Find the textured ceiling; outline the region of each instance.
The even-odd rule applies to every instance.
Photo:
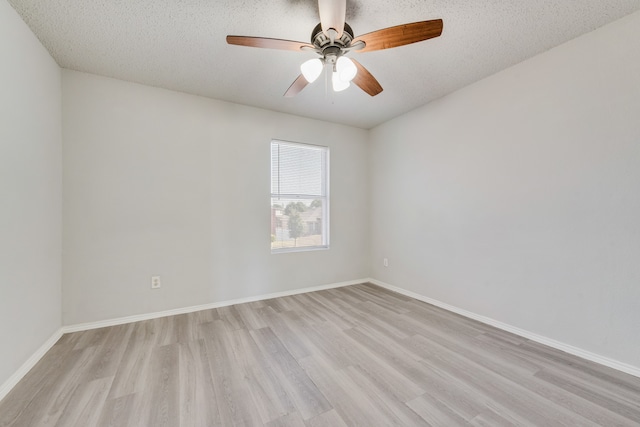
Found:
[[[231,46],[224,41],[227,34],[269,37],[308,42],[312,28],[319,22],[317,0],[9,0],[61,67],[184,92],[365,128],[369,128],[585,33],[640,9],[640,0],[485,0],[347,0],[347,19],[356,35],[404,23],[440,18],[444,19],[444,30],[440,38],[393,49],[352,55],[375,75],[385,90],[373,99],[354,86],[341,93],[326,93],[324,81],[319,80],[294,98],[283,98],[283,94],[299,73],[299,65],[315,54]]]

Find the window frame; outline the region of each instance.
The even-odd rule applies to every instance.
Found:
[[[324,195],[296,194],[281,194],[280,192],[274,193],[272,188],[270,188],[270,206],[271,210],[275,199],[290,200],[297,200],[320,199],[322,202],[322,244],[313,246],[292,247],[286,248],[275,248],[271,247],[272,254],[326,250],[330,249],[330,147],[321,145],[296,142],[273,138],[270,142],[270,187],[272,186],[273,174],[273,163],[272,152],[274,144],[311,149],[317,149],[323,153],[322,160],[322,168],[321,191]]]

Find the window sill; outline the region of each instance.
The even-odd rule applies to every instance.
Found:
[[[292,253],[297,252],[302,252],[319,251],[328,250],[331,248],[328,246],[314,246],[312,247],[298,247],[290,248],[272,249],[271,252],[273,254]]]

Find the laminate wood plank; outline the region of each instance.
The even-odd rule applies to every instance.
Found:
[[[415,383],[422,387],[426,386],[426,377],[423,368],[415,357],[403,350],[393,342],[373,329],[368,330],[360,327],[345,331],[353,340],[361,345],[384,362],[386,366],[393,366],[393,368],[407,377],[412,379]]]
[[[277,311],[270,305],[266,306],[266,307],[259,309],[260,313],[266,324],[274,333],[278,337],[285,347],[296,359],[305,357],[311,354],[310,347],[306,340],[294,331],[295,326]]]
[[[617,426],[629,425],[628,420],[624,420],[621,416],[607,410],[603,407],[598,407],[576,394],[566,392],[562,387],[558,387],[553,383],[540,380],[537,375],[528,375],[520,370],[514,365],[496,358],[492,359],[490,355],[479,352],[469,351],[462,348],[453,346],[448,348],[457,356],[467,359],[470,366],[476,364],[490,370],[499,376],[517,383],[533,393],[537,394],[539,398],[546,399],[553,401],[555,405],[560,406],[591,421],[598,423],[606,423],[614,420]],[[422,348],[427,346],[434,348],[440,345],[417,336],[413,345],[419,342]]]
[[[594,363],[586,360],[580,359],[562,352],[537,343],[527,342],[519,346],[507,346],[502,341],[488,340],[487,336],[477,337],[503,352],[506,352],[538,365],[541,370],[561,372],[576,380],[589,384],[590,389],[604,391],[609,394],[613,394],[613,398],[634,402],[638,400],[640,383],[637,378]]]
[[[216,320],[220,320],[220,318],[217,309],[210,309],[206,310],[203,310],[191,313],[193,315],[192,320],[196,325],[203,323],[210,322]]]
[[[640,382],[636,381],[637,378],[613,369],[585,359],[581,359],[559,350],[537,343],[531,341],[527,341],[518,347],[530,356],[537,357],[545,361],[552,361],[558,369],[569,372],[574,375],[590,380],[594,379],[602,382],[621,390],[626,390],[635,396],[640,390]]]
[[[364,305],[370,304],[397,314],[404,314],[410,311],[410,310],[404,307],[392,298],[387,297],[383,295],[379,295],[376,291],[372,292],[365,287],[354,286],[346,289],[345,292],[349,292],[361,297],[362,303]]]
[[[477,339],[471,340],[464,337],[460,337],[449,335],[443,335],[438,330],[428,333],[424,333],[419,336],[429,340],[437,342],[453,351],[463,354],[468,358],[472,358],[486,367],[500,374],[507,372],[512,373],[513,377],[521,376],[525,378],[531,378],[531,376],[542,369],[541,365],[522,358],[508,352],[499,352]]]
[[[98,424],[99,418],[107,396],[112,383],[113,378],[107,377],[98,379],[78,385],[55,425],[59,427],[65,427],[70,426],[79,427],[94,426]]]
[[[249,304],[240,304],[235,306],[237,313],[242,320],[247,329],[261,329],[267,327],[267,326],[257,310],[258,309],[263,307],[261,306],[252,308]]]
[[[344,289],[343,287],[337,288],[326,290],[321,293],[326,293],[329,297],[333,299],[337,302],[341,301],[347,304],[352,305],[356,305],[362,302],[360,298],[344,293]]]
[[[155,347],[155,334],[151,322],[144,321],[135,323],[127,340],[125,349],[119,364],[115,373],[112,385],[109,391],[108,399],[113,399],[141,391],[145,385],[152,352]]]
[[[335,369],[340,369],[352,365],[357,359],[356,355],[359,351],[358,347],[350,346],[348,341],[344,337],[340,330],[330,323],[322,325],[314,325],[304,330],[305,335],[309,338],[315,351],[313,353],[324,359]]]
[[[331,309],[335,314],[341,318],[341,320],[337,322],[332,322],[335,324],[337,323],[340,328],[345,330],[364,324],[370,323],[370,320],[360,312],[359,308],[360,301],[353,305],[336,298],[326,298],[325,301],[330,301]]]
[[[258,310],[267,306],[266,302],[265,301],[267,300],[260,300],[256,301],[253,301],[242,304],[245,305],[254,310],[257,312]]]
[[[245,374],[237,364],[232,342],[229,334],[234,331],[228,328],[229,324],[222,319],[211,323],[212,335],[204,341],[214,386],[217,408],[219,413],[222,426],[243,425],[249,426],[262,424],[259,414],[254,410],[255,404],[244,378]]]
[[[44,411],[40,423],[43,427],[52,426],[56,424],[66,408],[72,403],[72,399],[77,389],[86,383],[87,374],[92,367],[92,361],[101,359],[96,355],[101,352],[98,345],[80,350],[81,355],[70,369],[63,370],[63,376],[58,378],[50,392],[56,397],[45,400],[42,397],[38,400],[44,400],[37,406]],[[107,379],[111,381],[112,377]],[[99,377],[104,378],[104,376]]]
[[[384,337],[378,336],[376,341],[376,333],[370,330],[368,334],[361,333],[358,329],[346,332],[384,357],[398,369],[424,387],[433,386],[432,379],[428,378],[428,372],[421,367],[415,356],[409,356],[396,344],[385,342]],[[478,396],[466,399],[467,402],[480,399],[482,402],[483,396],[493,396],[491,401],[499,408],[498,401],[511,401],[509,408],[514,407],[517,411],[511,415],[521,420],[541,418],[545,420],[546,415],[540,415],[534,410],[528,410],[528,405],[523,405],[521,400],[513,400],[511,396],[505,393],[498,387],[494,386],[492,382],[504,383],[505,379],[498,376],[493,377],[481,382],[477,380],[476,376],[482,367],[472,364],[469,370],[473,369],[474,375],[465,376],[465,382],[473,387],[476,395],[480,391]],[[438,348],[435,344],[431,346],[423,346],[422,348],[428,356],[429,367],[435,366],[446,372],[450,372],[452,377],[458,377],[466,374],[451,360],[456,361],[456,354],[443,348]],[[568,416],[563,410],[550,407],[547,412],[551,415],[556,416],[560,419]],[[482,408],[478,407],[468,414],[468,418],[477,416]],[[527,390],[522,392],[527,398],[532,400],[534,396],[530,395]],[[576,418],[582,418],[576,414]]]
[[[57,377],[60,373],[60,368],[73,350],[73,345],[61,344],[59,340],[12,390],[0,402],[0,426],[4,427],[6,426],[13,425],[22,412],[27,410],[33,399],[39,395],[40,390],[46,387],[48,383],[56,381]]]
[[[425,388],[426,392],[422,397],[438,407],[441,404],[447,407],[449,412],[453,413],[457,417],[467,420],[470,420],[482,413],[488,408],[492,408],[498,405],[491,396],[478,394],[474,387],[456,377],[451,373],[425,361],[423,365],[428,366],[428,371],[425,375],[430,386]]]
[[[111,327],[104,336],[104,338],[100,344],[96,345],[96,355],[92,360],[87,369],[86,376],[83,380],[88,381],[101,378],[114,376],[119,366],[127,345],[128,339],[134,327],[133,323]]]
[[[542,369],[537,365],[533,365],[521,359],[505,353],[496,353],[479,342],[477,340],[461,334],[457,334],[445,333],[439,329],[428,325],[423,325],[415,335],[410,338],[397,341],[398,344],[404,346],[408,351],[413,352],[416,357],[424,357],[432,348],[430,344],[435,343],[458,355],[464,356],[492,370],[498,374],[502,374],[505,370],[516,371],[515,375],[520,375],[527,377]]]
[[[481,414],[474,418],[470,421],[470,425],[478,427],[511,427],[515,424],[512,421],[504,418],[492,411],[488,411]]]
[[[531,367],[532,372],[534,373],[544,368],[548,364],[544,360],[533,357],[529,357],[520,347],[493,335],[489,334],[480,334],[473,339],[474,344],[487,349],[490,353],[503,355],[517,359]]]
[[[530,373],[525,370],[520,369],[519,362],[514,363],[501,357],[497,357],[477,348],[459,345],[452,340],[445,340],[433,335],[430,339],[419,336],[412,338],[410,345],[406,348],[413,348],[416,354],[424,354],[427,348],[431,351],[445,348],[455,356],[446,355],[442,357],[458,357],[465,360],[470,366],[479,365],[499,376],[517,383],[542,398],[551,400],[557,405],[562,407],[593,421],[602,423],[606,420],[615,420],[616,425],[628,425],[628,421],[616,414],[605,409],[606,405],[599,407],[593,405],[592,401],[582,398],[578,393],[567,393],[565,389],[552,382],[541,380],[537,374],[540,370],[535,373]]]
[[[348,427],[344,421],[339,415],[335,409],[326,412],[318,415],[310,419],[305,421],[306,427]]]
[[[399,303],[410,311],[404,315],[415,319],[419,322],[424,322],[446,328],[459,328],[460,333],[464,333],[473,336],[490,331],[499,331],[498,329],[465,317],[461,315],[451,312],[439,307],[434,306],[418,300],[412,300]]]
[[[175,329],[176,335],[176,343],[187,343],[191,341],[199,340],[198,331],[198,327],[197,318],[194,313],[185,313],[187,314],[176,315],[173,320],[176,325]]]
[[[83,332],[75,332],[71,333],[67,333],[63,334],[61,338],[54,344],[54,348],[56,346],[69,346],[71,350],[72,349],[74,348]]]
[[[394,312],[390,311],[383,307],[375,304],[369,304],[365,302],[357,306],[357,313],[367,320],[365,323],[367,326],[374,327],[389,337],[403,339],[413,335],[413,331],[407,328],[403,318],[403,317]]]
[[[527,342],[528,340],[526,338],[518,336],[512,333],[505,331],[497,329],[492,329],[492,330],[484,332],[483,335],[489,335],[493,337],[507,342],[514,345],[519,345]]]
[[[360,345],[349,336],[332,324],[319,325],[311,324],[296,325],[295,333],[309,340],[308,346],[315,357],[323,360],[325,364],[330,365],[334,369],[338,369],[356,365],[364,372],[368,374],[386,388],[390,390],[403,401],[414,397],[424,392],[407,377],[394,370],[386,369],[386,366],[376,354],[371,352],[365,347]]]
[[[341,331],[334,325],[318,325],[298,324],[294,326],[299,342],[303,338],[310,350],[306,353],[301,355],[298,359],[313,353],[317,358],[321,358],[335,369],[356,365],[366,374],[404,402],[425,392],[409,379],[395,370],[386,369],[384,364],[374,355],[370,353],[365,347],[359,346],[347,335]],[[287,345],[286,339],[282,344]],[[287,322],[292,325],[295,322]]]
[[[326,324],[326,320],[318,320],[309,315],[309,311],[305,310],[301,308],[301,309],[283,312],[281,316],[288,321],[291,321],[292,324],[303,328],[307,328],[317,324],[322,325]]]
[[[573,378],[558,371],[551,369],[545,369],[535,374],[537,378],[542,379],[558,387],[587,400],[600,407],[605,408],[617,414],[619,414],[635,422],[640,422],[640,400],[630,401],[626,399],[617,398],[606,389],[593,387],[592,384],[587,384],[578,379]]]
[[[341,329],[348,329],[355,326],[354,322],[348,319],[348,316],[343,313],[339,305],[335,304],[333,298],[327,298],[324,293],[315,292],[308,295],[315,305],[322,308],[325,312],[325,316],[329,322],[333,323],[336,326]]]
[[[271,421],[266,424],[267,427],[306,427],[305,423],[301,416],[296,412],[292,412],[294,413],[287,414],[275,420]]]
[[[428,395],[424,395],[407,402],[407,406],[410,408],[423,419],[426,424],[432,426],[462,426],[469,425],[469,422],[464,418],[437,399],[435,399]]]
[[[183,427],[272,426],[335,426],[452,425],[497,426],[517,425],[640,426],[640,378],[627,375],[370,284],[363,284],[156,319],[64,335],[0,403],[0,426],[170,426]]]
[[[360,359],[353,367],[367,377],[379,387],[399,401],[406,402],[424,393],[424,389],[412,381],[412,379],[403,375],[394,369],[387,369],[386,365],[382,363],[374,357],[368,356]]]
[[[202,365],[200,362],[200,352],[204,345],[203,339],[184,342],[179,344],[178,349],[179,353],[178,362],[179,386],[179,425],[201,426],[206,425],[198,422],[198,414],[202,409],[206,409],[206,404],[201,408],[198,403],[199,398],[204,397],[208,400],[215,401],[215,394],[213,391],[213,385],[209,391],[198,382],[202,379],[212,378],[208,369],[208,362],[206,365],[207,371],[202,373]]]
[[[268,359],[263,356],[248,330],[238,330],[233,332],[232,337],[235,343],[234,347],[237,351],[236,358],[245,377],[250,392],[255,403],[255,407],[261,417],[263,422],[267,423],[283,417],[290,413],[296,412],[296,408],[289,397],[268,363]]]
[[[224,307],[217,308],[217,311],[221,320],[222,320],[225,326],[229,331],[233,331],[239,329],[246,329],[247,327],[238,312],[236,306],[230,306]]]
[[[73,333],[69,340],[75,343],[74,350],[82,349],[93,346],[102,344],[104,342],[104,338],[109,332],[111,328],[106,327],[102,328],[94,329],[91,330]]]
[[[74,350],[68,353],[58,366],[48,372],[48,376],[38,389],[34,391],[34,396],[29,396],[30,391],[24,389],[16,391],[26,397],[25,405],[16,411],[11,408],[7,412],[8,418],[3,420],[0,425],[13,426],[47,424],[55,423],[68,401],[78,380],[85,372],[81,369],[76,369],[87,365],[95,348],[86,348],[78,350]],[[6,414],[2,412],[2,419]]]
[[[180,405],[179,386],[179,362],[180,346],[177,344],[171,344],[158,347],[153,351],[151,358],[151,368],[147,378],[149,389],[143,400],[146,405],[147,409],[146,413],[147,425],[158,427],[170,427],[179,425],[179,409]]]
[[[298,315],[303,316],[307,319],[309,323],[313,323],[324,324],[327,320],[327,315],[325,311],[313,304],[313,300],[303,293],[289,297],[289,302],[292,309],[291,311],[295,311]]]
[[[413,334],[409,331],[402,329],[402,325],[397,322],[391,322],[378,312],[376,313],[377,310],[367,306],[362,302],[355,305],[349,305],[343,302],[337,301],[343,313],[348,314],[353,323],[357,326],[372,328],[387,336],[405,338]]]
[[[428,360],[430,365],[437,366],[469,385],[482,395],[489,396],[497,403],[496,407],[501,408],[504,412],[514,416],[518,415],[523,420],[529,420],[540,425],[549,425],[553,423],[572,424],[571,420],[585,426],[596,425],[579,414],[558,405],[554,402],[547,401],[532,390],[524,386],[519,382],[515,382],[493,372],[474,361],[470,363],[462,357],[432,341],[428,345],[433,351]],[[512,390],[517,393],[505,391]]]
[[[147,320],[148,327],[150,328],[155,339],[154,345],[158,347],[177,343],[179,342],[178,331],[178,324],[175,318],[177,316],[173,316],[169,317],[164,317]]]
[[[209,340],[215,338],[215,334],[219,333],[219,327],[221,324],[224,328],[224,321],[221,319],[217,319],[219,320],[201,323],[197,325],[197,335],[198,339]]]
[[[268,327],[257,331],[251,331],[252,336],[266,358],[270,366],[293,401],[298,411],[304,419],[308,419],[314,416],[332,409],[325,397],[295,359],[291,355]]]
[[[180,358],[179,362],[180,384],[180,426],[207,427],[222,426],[218,409],[213,376],[210,369],[209,360],[204,340],[199,340],[180,344]]]
[[[273,307],[276,312],[292,311],[295,308],[292,306],[293,296],[284,296],[286,297],[275,298],[264,301],[266,305]]]
[[[136,408],[139,407],[137,400],[137,393],[106,400],[101,411],[97,426],[100,427],[131,427],[143,425],[142,423],[142,419],[136,416]]]
[[[360,290],[373,295],[383,297],[389,300],[402,305],[403,302],[418,301],[413,298],[393,291],[371,283],[362,283],[351,286],[352,288]]]
[[[401,425],[397,419],[390,418],[388,414],[382,411],[380,407],[368,399],[361,389],[353,382],[347,379],[341,372],[334,369],[313,356],[309,356],[299,361],[305,370],[329,401],[347,425],[368,427],[396,425]]]
[[[480,325],[475,325],[456,315],[450,318],[443,313],[435,311],[425,316],[423,313],[416,311],[411,311],[403,315],[403,319],[416,333],[420,333],[420,328],[436,328],[447,334],[464,336],[472,339],[487,331]]]
[[[429,424],[402,401],[397,399],[394,393],[390,393],[385,387],[380,387],[378,382],[374,381],[355,367],[351,366],[342,371],[346,380],[355,385],[366,400],[375,405],[383,412],[391,423],[398,424],[404,426],[424,426]]]

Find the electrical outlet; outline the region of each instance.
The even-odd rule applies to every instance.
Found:
[[[161,288],[160,276],[152,276],[151,279],[151,289],[157,289]]]
[[[389,259],[385,258],[384,257],[383,262],[384,267],[388,267],[389,263],[388,264],[388,260]]]

